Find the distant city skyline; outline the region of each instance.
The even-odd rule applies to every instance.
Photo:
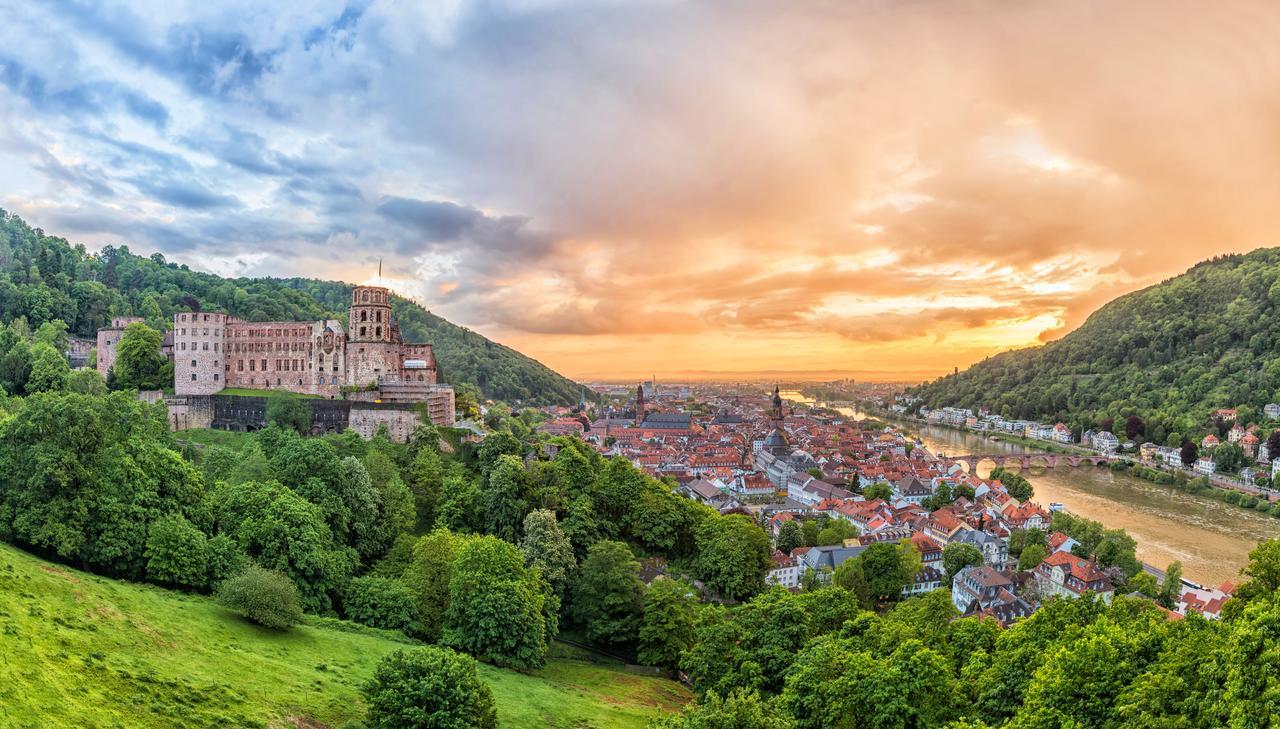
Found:
[[[1000,352],[1059,337],[1115,296],[1158,282],[1212,256],[1280,244],[1280,142],[1274,123],[1280,103],[1279,6],[1265,2],[902,2],[809,4],[558,0],[405,3],[340,0],[267,5],[247,2],[0,3],[0,206],[43,229],[94,249],[110,243],[226,275],[308,276],[390,286],[434,311],[580,379],[639,379],[655,371],[689,379],[754,378],[921,380]]]

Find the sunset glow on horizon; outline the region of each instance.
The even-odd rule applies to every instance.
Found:
[[[225,275],[318,277],[358,282],[381,281],[435,312],[582,380],[772,377],[920,380],[998,353],[1060,337],[1106,302],[1220,254],[1280,244],[1280,5],[1264,2],[823,2],[806,4],[520,0],[502,2],[388,3],[339,0],[268,8],[259,3],[156,3],[152,11],[74,2],[15,6],[0,34],[0,208],[90,249],[112,244]]]

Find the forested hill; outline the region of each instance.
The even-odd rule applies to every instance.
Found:
[[[1262,421],[1262,406],[1280,398],[1280,247],[1212,259],[1194,266],[1184,274],[1114,300],[1090,316],[1082,326],[1061,339],[1042,346],[996,355],[961,372],[913,388],[927,406],[986,406],[1007,417],[1060,420],[1077,427],[1092,428],[1105,419],[1140,415],[1146,422],[1146,438],[1156,442],[1204,430],[1214,409],[1241,407],[1240,421]]]
[[[125,248],[106,247],[98,254],[33,228],[16,216],[0,210],[0,322],[25,315],[33,329],[48,320],[63,319],[75,336],[90,337],[114,315],[144,315],[153,326],[163,326],[175,311],[198,307],[212,311],[224,311],[250,321],[336,318],[345,321],[350,284],[312,279],[225,278],[166,261],[160,253],[144,259]],[[581,398],[581,386],[517,351],[440,318],[411,301],[396,296],[394,303],[402,332],[408,340],[432,342],[442,375],[450,384],[474,383],[487,398],[530,404],[574,404]]]

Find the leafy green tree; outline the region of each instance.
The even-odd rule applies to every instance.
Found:
[[[38,392],[59,392],[65,389],[70,369],[66,359],[63,354],[51,345],[44,342],[40,342],[32,347],[32,365],[26,387],[27,393]]]
[[[736,514],[708,519],[699,529],[697,535],[696,573],[708,588],[729,599],[740,600],[759,592],[764,586],[764,575],[771,564],[768,535],[746,516]]]
[[[776,548],[785,554],[789,554],[794,549],[804,546],[804,538],[800,522],[793,519],[783,523],[779,530],[776,540]]]
[[[398,650],[384,657],[376,667],[373,676],[361,689],[369,708],[368,723],[374,729],[496,729],[498,724],[496,710],[491,689],[478,675],[475,659],[444,648],[429,646],[407,650]]]
[[[344,595],[343,602],[344,612],[349,619],[372,627],[409,632],[414,626],[416,611],[414,596],[407,585],[398,580],[375,576],[365,576],[350,580]]]
[[[4,352],[0,359],[0,385],[6,393],[19,394],[25,393],[32,366],[32,348],[23,335],[15,332],[14,323],[4,330],[4,336],[0,338],[0,348]]]
[[[577,567],[577,562],[570,539],[559,526],[554,512],[547,510],[535,510],[526,515],[523,526],[524,536],[521,544],[526,566],[538,569],[558,597],[563,598]]]
[[[813,547],[818,545],[818,537],[823,527],[822,522],[818,519],[807,519],[802,521],[801,529],[804,540],[803,546]]]
[[[999,481],[1004,485],[1007,492],[1014,498],[1023,502],[1031,500],[1034,496],[1034,489],[1026,478],[1015,472],[1007,471],[1002,467],[998,467],[992,470],[990,477]]]
[[[729,693],[723,698],[713,690],[687,707],[678,715],[658,719],[650,724],[650,729],[792,729],[795,725],[789,717],[781,715],[754,691],[739,689]]]
[[[471,538],[461,546],[453,565],[442,640],[445,644],[472,654],[484,661],[517,668],[541,668],[545,663],[547,646],[544,585],[536,572],[530,572],[524,567],[523,556],[515,546],[491,536]]]
[[[407,484],[413,496],[418,525],[430,525],[434,523],[436,506],[441,497],[445,471],[440,455],[434,448],[421,448],[415,456],[407,478]]]
[[[1159,586],[1154,576],[1146,572],[1140,572],[1128,580],[1126,587],[1130,592],[1135,592],[1152,599],[1156,599],[1160,593]]]
[[[657,579],[644,591],[641,617],[638,635],[638,660],[645,665],[672,667],[677,666],[683,652],[688,650],[694,645],[697,611],[697,594],[693,587],[682,579]]]
[[[953,542],[946,545],[943,550],[943,565],[948,584],[952,583],[957,573],[966,567],[973,566],[981,566],[984,561],[981,551],[974,545],[962,542]]]
[[[644,586],[639,577],[640,565],[624,543],[603,539],[590,547],[575,582],[570,606],[573,619],[585,627],[587,636],[591,641],[619,644],[635,641],[641,611]]]
[[[164,515],[150,524],[145,551],[147,579],[155,583],[193,589],[204,588],[209,572],[206,536],[179,513]]]
[[[311,414],[310,407],[299,397],[292,393],[281,391],[271,391],[267,396],[266,419],[268,423],[303,434],[309,433],[311,426]]]
[[[562,528],[571,541],[576,558],[580,561],[585,558],[588,548],[602,537],[602,530],[598,522],[591,496],[582,493],[569,505],[569,511]]]
[[[862,563],[859,559],[848,559],[839,565],[832,576],[833,583],[853,594],[862,608],[871,610],[875,605]]]
[[[844,540],[857,537],[859,533],[857,527],[845,519],[829,519],[826,525],[818,534],[816,543],[820,546],[830,546],[843,544]]]
[[[441,497],[436,506],[434,527],[448,529],[459,532],[481,531],[480,526],[482,520],[480,514],[481,493],[475,478],[460,470],[448,473],[443,482]]]
[[[485,531],[507,541],[516,541],[523,521],[529,508],[525,497],[527,489],[524,466],[518,457],[504,454],[498,457],[489,473],[487,489],[481,494]]]
[[[1167,566],[1165,578],[1158,595],[1158,599],[1161,605],[1169,609],[1174,609],[1182,593],[1182,566],[1180,562],[1176,561]]]
[[[253,565],[225,580],[218,586],[215,596],[220,604],[263,626],[275,629],[285,629],[301,622],[303,615],[297,590],[293,582],[280,573]]]
[[[1030,528],[1028,529],[1016,529],[1011,533],[1008,544],[1010,554],[1014,556],[1019,556],[1025,547],[1034,544],[1038,544],[1042,546],[1047,546],[1047,536],[1044,530],[1039,528]]]
[[[155,390],[173,386],[173,366],[161,353],[162,333],[140,322],[136,322],[126,327],[116,349],[116,359],[113,367],[114,385],[116,389]]]
[[[1218,470],[1223,472],[1234,473],[1243,465],[1243,451],[1239,445],[1232,443],[1222,443],[1213,449],[1213,460]]]
[[[59,353],[65,352],[68,344],[68,328],[66,323],[58,318],[54,320],[47,321],[40,325],[32,337],[33,344],[45,344],[52,348]]]
[[[65,385],[65,390],[69,392],[89,395],[102,396],[106,395],[108,391],[105,380],[98,372],[90,368],[83,368],[70,371],[66,376]]]
[[[1025,571],[1034,569],[1037,566],[1048,556],[1048,548],[1038,543],[1026,546],[1019,557],[1018,565],[1018,569]]]
[[[174,450],[162,409],[149,406],[124,393],[103,397],[63,393],[36,393],[24,399],[0,425],[0,471],[6,474],[0,489],[0,538],[42,550],[106,574],[141,579],[146,570],[145,550],[149,526],[160,517],[177,513],[195,519],[204,497],[200,474]]]
[[[869,501],[879,499],[887,502],[892,500],[892,489],[887,483],[879,482],[866,487],[863,492],[864,497]]]
[[[1250,553],[1248,563],[1241,573],[1250,578],[1237,587],[1232,599],[1227,602],[1223,610],[1223,616],[1232,620],[1242,614],[1248,605],[1280,590],[1280,538],[1260,542]]]
[[[466,541],[466,537],[454,534],[446,529],[437,529],[417,540],[413,548],[411,560],[402,577],[413,598],[415,609],[414,633],[427,641],[439,641],[444,629],[444,617],[447,612],[453,568],[458,552]]]
[[[234,538],[247,555],[259,564],[288,576],[298,588],[303,606],[309,611],[324,612],[332,610],[334,601],[359,561],[355,550],[336,543],[319,507],[278,483],[246,482],[227,486],[219,492],[215,513],[219,531]]]
[[[910,585],[915,575],[922,567],[919,555],[909,541],[899,545],[883,542],[870,545],[856,558],[860,561],[871,595],[874,599],[882,601],[898,599],[903,589]]]

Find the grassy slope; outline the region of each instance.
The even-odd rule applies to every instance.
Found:
[[[335,726],[364,713],[357,689],[382,656],[402,645],[381,637],[303,626],[281,634],[256,627],[223,610],[208,599],[90,575],[46,562],[6,545],[0,545],[0,728],[65,726],[94,727]],[[661,710],[674,710],[689,697],[682,687],[668,680],[631,675],[614,666],[594,664],[562,651],[544,670],[530,675],[481,665],[482,676],[493,687],[502,727],[591,727],[597,729],[639,727]]]

